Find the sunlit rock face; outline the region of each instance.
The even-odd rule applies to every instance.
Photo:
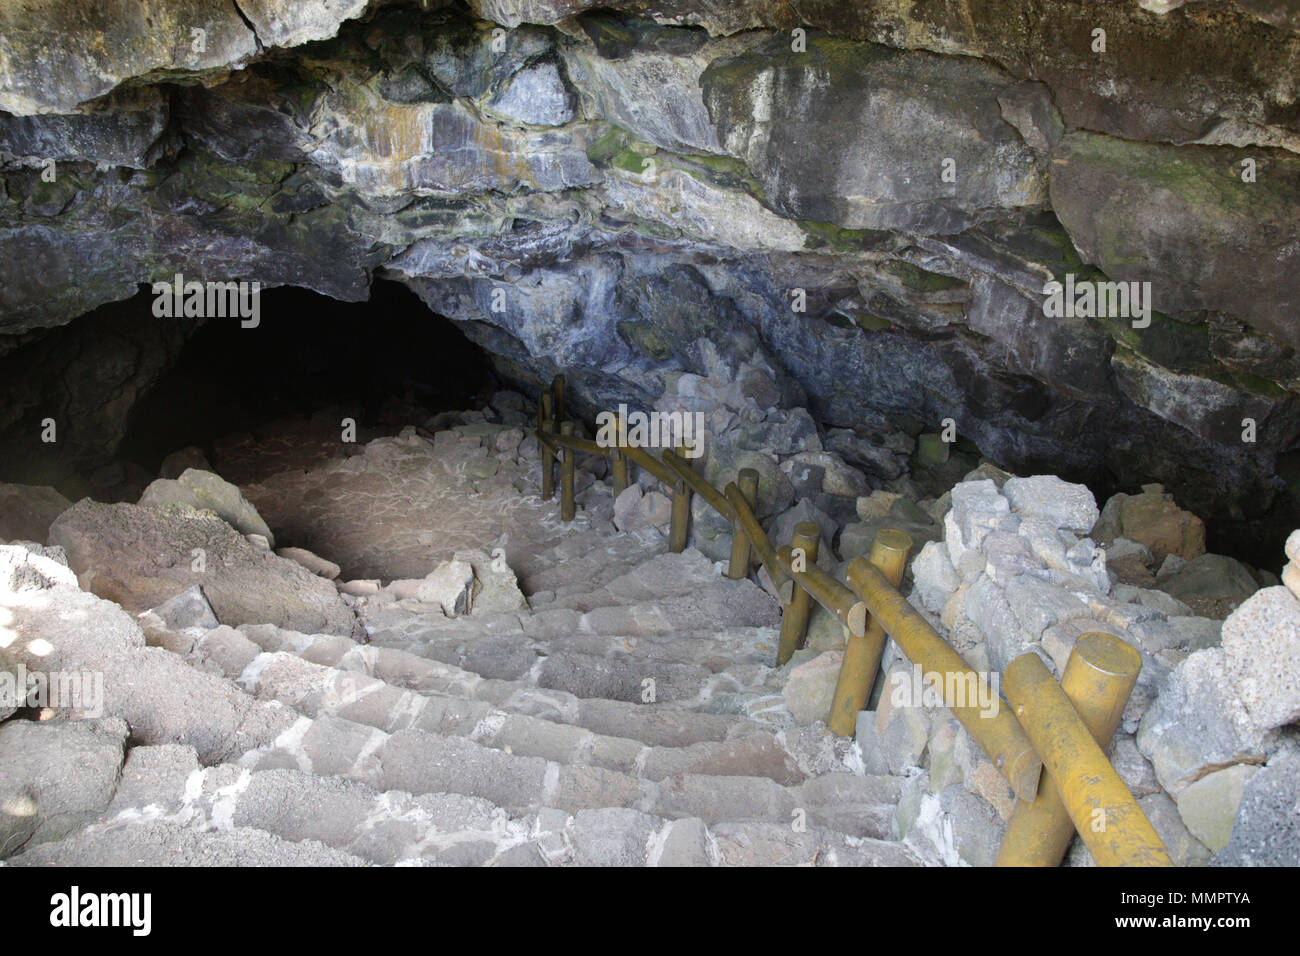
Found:
[[[472,4],[340,1],[321,3],[122,2],[0,6],[0,351],[172,275],[302,286],[344,300],[364,300],[375,275],[407,282],[432,309],[456,320],[522,385],[565,371],[578,409],[587,415],[625,400],[651,405],[682,372],[725,380],[753,360],[775,369],[785,404],[806,404],[827,428],[882,420],[908,435],[937,430],[946,418],[998,463],[1117,487],[1161,480],[1192,510],[1231,515],[1244,539],[1272,533],[1279,512],[1295,513],[1291,454],[1300,430],[1297,301],[1300,296],[1300,113],[1294,81],[1300,35],[1281,4],[1209,2],[1145,9],[1135,3],[981,4],[848,3],[786,4],[681,3],[479,0]],[[1094,291],[1063,309],[1048,283]],[[1118,311],[1111,282],[1132,295]]]

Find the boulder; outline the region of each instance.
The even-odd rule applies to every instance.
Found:
[[[1254,724],[1229,673],[1226,654],[1221,648],[1210,648],[1192,653],[1169,675],[1156,699],[1142,717],[1137,734],[1138,748],[1150,761],[1163,788],[1174,797],[1207,773],[1238,763],[1257,763],[1267,755],[1266,741]]]
[[[803,725],[827,720],[843,656],[842,651],[832,650],[817,655],[790,668],[782,692],[785,703],[797,723]]]
[[[1245,782],[1230,838],[1226,846],[1212,861],[1213,866],[1276,866],[1295,867],[1300,860],[1300,815],[1296,809],[1297,796],[1300,792],[1300,749],[1293,746],[1276,752],[1262,768]]]
[[[453,556],[453,560],[467,563],[471,565],[476,583],[472,600],[472,613],[479,615],[503,612],[515,612],[527,609],[529,603],[519,587],[516,574],[505,561],[504,550],[497,549],[491,554],[481,550],[458,551]]]
[[[1156,576],[1157,587],[1204,616],[1222,618],[1258,590],[1258,583],[1245,565],[1227,555],[1203,554],[1181,563],[1172,563],[1167,560]]]
[[[671,500],[661,492],[655,491],[644,492],[639,485],[633,484],[619,494],[614,503],[614,524],[621,532],[633,531],[649,527],[661,527],[671,520]]]
[[[1300,602],[1285,586],[1262,589],[1246,601],[1223,622],[1222,644],[1227,672],[1241,698],[1254,726],[1262,731],[1300,722]]]
[[[189,446],[171,453],[162,461],[159,471],[159,477],[165,479],[177,479],[188,469],[195,469],[211,473],[215,471],[200,448],[193,446]]]
[[[239,488],[214,473],[188,467],[177,479],[158,479],[148,486],[138,502],[141,506],[158,508],[170,504],[187,506],[195,509],[212,511],[242,534],[261,534],[274,547],[274,536],[255,508],[243,495]]]
[[[1025,478],[1013,477],[1005,482],[1002,491],[1013,511],[1024,517],[1034,517],[1046,519],[1056,528],[1086,533],[1092,529],[1100,515],[1093,496],[1086,486],[1068,483],[1053,475],[1039,475]]]
[[[33,541],[42,544],[46,543],[50,524],[73,504],[52,487],[0,483],[0,539]]]
[[[860,471],[850,465],[836,453],[829,451],[806,451],[795,454],[781,465],[782,473],[789,474],[796,469],[808,466],[814,466],[822,470],[821,489],[831,495],[856,498],[866,494],[871,490],[868,481]]]
[[[51,539],[66,550],[70,566],[86,588],[138,614],[199,584],[220,623],[235,627],[247,623],[269,623],[306,633],[353,634],[355,619],[333,585],[297,564],[256,548],[223,520],[210,513],[178,505],[153,507],[125,504],[107,505],[85,500],[64,513],[51,529]]]
[[[328,580],[336,580],[341,572],[340,566],[317,555],[303,548],[287,547],[274,550],[276,554],[283,558],[294,561],[313,573]]]
[[[119,717],[91,720],[55,721],[9,721],[0,726],[0,859],[7,858],[36,843],[59,839],[95,819],[111,802],[124,761],[124,750],[129,728]]]
[[[1178,796],[1176,801],[1179,814],[1190,832],[1214,854],[1227,847],[1246,785],[1259,770],[1258,765],[1238,764],[1233,766],[1212,772],[1188,785]]]
[[[138,616],[139,624],[151,646],[161,646],[178,653],[189,653],[197,640],[220,624],[200,586],[196,585]]]
[[[1173,554],[1188,561],[1205,553],[1205,530],[1203,522],[1197,516],[1178,507],[1172,495],[1165,493],[1161,484],[1149,484],[1137,495],[1117,494],[1107,501],[1092,536],[1098,543],[1106,544],[1121,536],[1137,542],[1148,548],[1157,564],[1162,563],[1167,555]]]
[[[18,662],[5,648],[0,647],[0,721],[4,721],[25,704],[27,686]]]
[[[775,548],[790,545],[796,525],[802,522],[812,522],[820,528],[820,542],[818,548],[818,565],[824,568],[835,565],[829,542],[834,541],[838,526],[834,520],[815,505],[805,499],[800,501],[767,524],[766,530]]]
[[[474,569],[469,562],[462,560],[451,560],[442,562],[424,578],[417,590],[416,597],[421,602],[440,605],[446,617],[454,617],[468,613],[471,609],[474,596]]]
[[[754,468],[759,474],[756,515],[761,519],[780,513],[790,506],[794,499],[794,488],[783,466],[797,459],[779,464],[775,456],[765,452],[740,449],[715,440],[710,446],[704,475],[718,490],[724,490],[727,484],[737,481],[739,472],[747,468]]]
[[[911,565],[915,597],[925,609],[935,614],[939,614],[951,596],[958,588],[961,582],[948,557],[947,551],[940,541],[930,541],[925,543]]]

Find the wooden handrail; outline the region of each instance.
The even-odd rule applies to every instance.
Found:
[[[734,520],[734,512],[724,494],[720,492],[705,479],[692,469],[688,461],[669,449],[661,453],[662,461],[679,476],[716,511],[728,521]]]
[[[613,449],[603,447],[596,442],[592,440],[570,435],[560,435],[550,436],[558,446],[570,448],[576,451],[605,458],[611,457]]]
[[[1059,860],[1073,826],[1102,864],[1169,865],[1168,853],[1102,750],[1110,727],[1099,733],[1078,715],[1089,708],[1069,695],[1064,676],[1059,686],[1035,654],[1021,655],[1007,670],[1007,699],[1019,710],[1020,720],[1007,709],[988,714],[948,689],[957,682],[977,688],[980,678],[897,590],[912,542],[900,532],[884,529],[873,544],[872,561],[858,558],[847,568],[847,586],[811,563],[796,571],[792,547],[773,548],[748,499],[756,496],[757,472],[743,468],[736,482],[719,492],[678,453],[664,449],[659,460],[641,448],[624,444],[611,448],[572,435],[572,423],[558,423],[563,407],[564,381],[559,375],[539,405],[537,436],[543,451],[543,498],[551,486],[551,457],[562,463],[562,518],[574,519],[573,451],[613,459],[616,472],[630,460],[660,480],[674,495],[672,550],[684,549],[690,492],[695,492],[732,524],[734,538],[730,577],[747,577],[754,552],[785,599],[787,615],[801,613],[787,636],[784,618],[779,664],[788,660],[807,625],[807,597],[816,601],[843,624],[850,636],[829,721],[832,730],[846,736],[867,699],[887,633],[918,668],[944,676],[944,703],[992,761],[1018,796],[1015,835],[999,853],[999,865],[1050,865]],[[1111,839],[1088,832],[1092,807],[1108,803],[1118,808],[1117,833]],[[1139,659],[1126,680],[1117,682],[1106,713],[1118,716],[1136,678]],[[817,527],[805,521],[796,528],[795,542],[804,541],[805,557],[816,557]],[[849,662],[855,648],[860,651],[858,667]],[[1110,635],[1088,635],[1092,638],[1113,640]],[[1046,762],[1054,779],[1042,774]]]
[[[636,464],[649,472],[671,489],[675,482],[677,477],[674,471],[641,448],[629,445],[620,446],[620,451]]]
[[[835,616],[856,637],[862,637],[865,632],[867,617],[866,605],[852,590],[812,563],[804,571],[796,571],[793,566],[793,549],[789,546],[784,546],[776,551],[776,559],[788,575],[820,605]]]
[[[733,509],[736,518],[775,586],[779,588],[788,580],[788,575],[777,559],[775,550],[766,534],[762,529],[739,488],[735,483],[728,483],[725,494]]]

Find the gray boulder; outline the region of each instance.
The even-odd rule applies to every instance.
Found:
[[[195,509],[212,511],[242,534],[260,534],[274,546],[274,536],[256,509],[243,495],[239,488],[214,473],[188,467],[177,479],[158,479],[148,486],[138,502],[141,506],[158,508],[170,504],[187,506]]]
[[[0,539],[33,541],[42,544],[46,543],[50,524],[73,504],[53,487],[0,483]]]
[[[1300,602],[1286,587],[1271,587],[1257,592],[1223,622],[1222,643],[1227,670],[1255,727],[1261,730],[1268,730],[1300,721]]]
[[[113,717],[99,720],[9,721],[0,726],[0,860],[36,843],[57,840],[94,819],[112,800],[124,759],[124,749],[129,730],[125,721]]]
[[[258,549],[223,520],[212,514],[177,505],[160,508],[126,504],[107,505],[85,500],[64,513],[51,529],[51,539],[65,549],[71,567],[84,587],[137,613],[156,606],[199,584],[219,621],[235,628],[241,624],[270,623],[300,632],[352,635],[356,619],[332,584],[295,563]]]
[[[1265,766],[1246,783],[1228,844],[1212,861],[1213,866],[1279,866],[1294,867],[1300,864],[1300,815],[1295,804],[1300,790],[1300,748],[1289,747],[1273,755]]]

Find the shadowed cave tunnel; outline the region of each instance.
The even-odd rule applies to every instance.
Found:
[[[0,481],[51,484],[73,500],[85,494],[101,500],[133,500],[170,452],[195,446],[213,461],[216,444],[230,435],[260,434],[294,421],[322,437],[340,438],[343,418],[355,420],[359,442],[412,425],[421,427],[434,413],[480,406],[497,386],[490,359],[449,320],[432,312],[404,285],[376,279],[367,302],[343,302],[300,288],[282,287],[261,291],[259,325],[243,329],[239,318],[186,319],[155,316],[148,286],[131,299],[102,307],[0,357],[0,381],[12,396],[28,395],[23,415],[0,434]],[[68,437],[48,444],[30,441],[48,415]],[[244,478],[261,475],[254,462]]]

